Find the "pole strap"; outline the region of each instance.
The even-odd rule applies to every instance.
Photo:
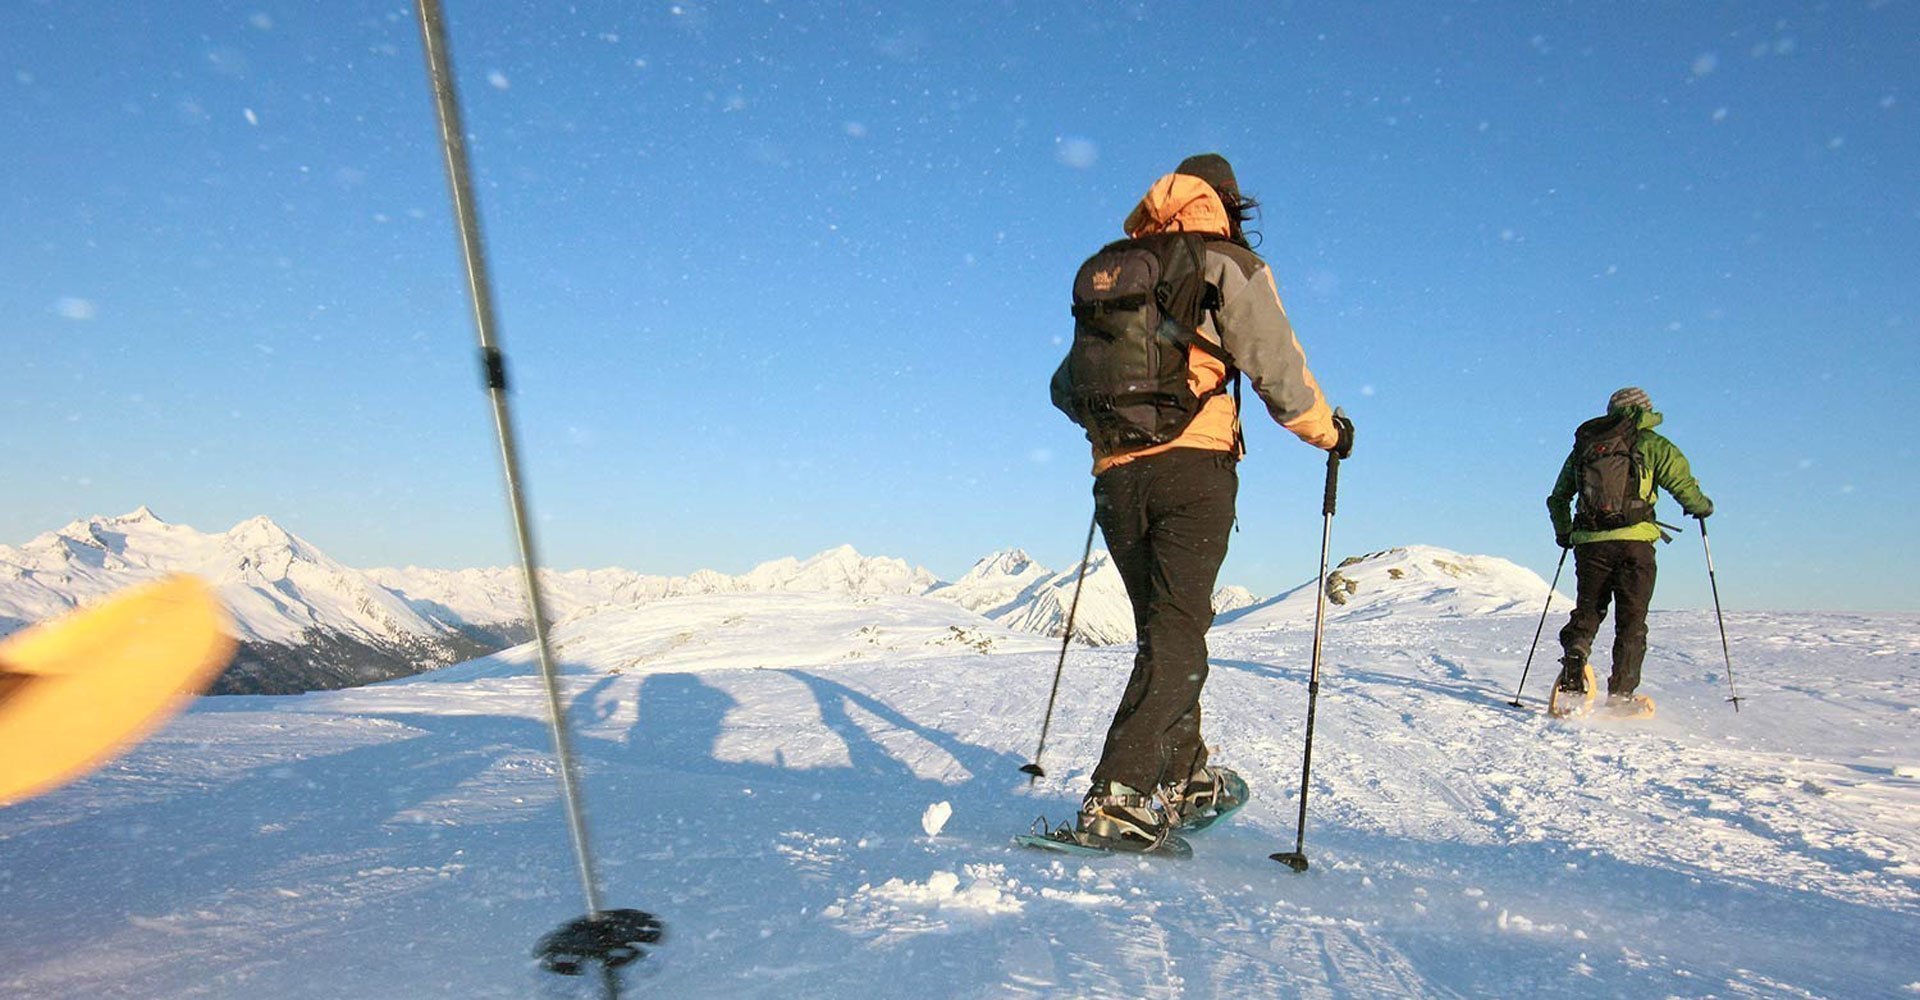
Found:
[[[504,355],[497,346],[481,347],[481,361],[485,388],[489,391],[507,391],[508,385]]]

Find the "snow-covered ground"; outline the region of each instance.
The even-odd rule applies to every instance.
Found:
[[[606,904],[658,913],[669,936],[626,975],[630,996],[801,997],[1920,996],[1920,615],[1737,614],[1728,618],[1744,711],[1731,711],[1712,613],[1656,613],[1645,689],[1660,701],[1658,718],[1637,723],[1558,723],[1540,715],[1552,650],[1537,657],[1526,712],[1508,707],[1537,614],[1351,616],[1329,626],[1303,875],[1266,858],[1294,843],[1309,631],[1294,622],[1248,620],[1216,628],[1206,706],[1217,759],[1246,773],[1257,797],[1236,819],[1197,836],[1191,862],[1067,858],[1010,846],[1038,813],[1065,819],[1081,791],[1131,657],[1130,648],[1073,649],[1038,787],[1016,769],[1031,759],[1056,655],[1042,642],[925,598],[739,594],[674,599],[575,621],[557,631]],[[211,698],[94,778],[0,812],[0,994],[9,997],[508,997],[593,995],[592,984],[538,973],[527,953],[537,936],[581,911],[536,681],[522,650],[416,679],[295,697]],[[953,816],[931,837],[922,814],[945,801]]]

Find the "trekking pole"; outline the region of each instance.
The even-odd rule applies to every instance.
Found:
[[[550,647],[530,523],[524,500],[508,397],[505,359],[495,340],[493,300],[481,230],[472,190],[462,121],[439,0],[416,0],[441,142],[477,333],[486,387],[490,397],[510,510],[522,565],[523,581],[544,688],[567,822],[588,913],[544,936],[534,950],[549,971],[577,976],[587,962],[599,962],[606,996],[618,997],[619,985],[615,969],[645,955],[640,945],[658,942],[663,928],[653,915],[633,909],[604,910],[601,903],[566,721]]]
[[[1090,523],[1068,616],[1060,654],[1050,692],[1039,742],[1034,761],[1019,768],[1022,772],[1030,775],[1029,786],[1033,785],[1038,777],[1046,776],[1040,762],[1045,746],[1066,656],[1073,632],[1073,627],[1086,571],[1091,552],[1097,520],[1097,507],[1094,519]]]
[[[1735,691],[1733,671],[1728,643],[1710,548],[1707,536],[1706,520],[1703,516],[1699,521],[1703,545],[1709,576],[1726,667],[1730,695],[1726,700],[1732,703],[1738,715],[1740,699]]]
[[[1523,669],[1523,673],[1516,691],[1514,700],[1508,703],[1513,708],[1524,708],[1520,699],[1524,684],[1530,670],[1531,661],[1536,652],[1539,639],[1543,631],[1553,597],[1557,588],[1557,582],[1561,575],[1569,548],[1563,546],[1546,603]]]
[[[1304,851],[1304,833],[1306,824],[1312,742],[1320,674],[1328,555],[1331,523],[1335,513],[1339,457],[1330,451],[1328,456],[1323,503],[1323,522],[1309,686],[1309,697],[1306,725],[1296,843],[1294,851],[1271,854],[1269,858],[1286,865],[1296,872],[1305,872],[1309,866]]]

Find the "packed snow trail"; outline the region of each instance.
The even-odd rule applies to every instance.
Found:
[[[1920,618],[1911,615],[1741,614],[1730,617],[1744,712],[1727,707],[1712,613],[1655,613],[1645,689],[1661,701],[1656,720],[1578,725],[1543,717],[1544,681],[1527,692],[1528,712],[1506,706],[1537,615],[1357,620],[1329,628],[1306,849],[1314,868],[1298,876],[1266,857],[1292,847],[1309,631],[1294,626],[1217,628],[1205,708],[1220,760],[1248,777],[1255,800],[1231,821],[1196,837],[1192,861],[1063,858],[1012,846],[1038,813],[1065,820],[1083,788],[1132,652],[1073,650],[1048,751],[1049,775],[1030,790],[1021,772],[1036,732],[1053,654],[986,643],[944,647],[902,611],[863,635],[826,599],[739,595],[737,617],[663,601],[642,616],[581,619],[559,631],[607,903],[659,913],[668,939],[625,974],[634,995],[749,997],[1766,996],[1904,996],[1920,989],[1912,942],[1920,913]],[[592,985],[538,973],[528,953],[535,938],[578,910],[536,681],[510,653],[434,676],[292,698],[212,698],[99,776],[0,814],[0,995],[30,997],[586,996]],[[757,609],[789,619],[785,642],[753,649],[724,635],[757,627]],[[923,811],[945,801],[953,811],[938,837],[921,830]]]

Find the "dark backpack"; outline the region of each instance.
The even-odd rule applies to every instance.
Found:
[[[1631,409],[1586,421],[1575,432],[1574,460],[1580,500],[1573,526],[1582,531],[1607,531],[1654,520],[1654,505],[1640,493],[1644,461],[1637,447],[1640,414]]]
[[[1226,384],[1196,396],[1187,382],[1189,347],[1195,347],[1223,361],[1237,386],[1237,370],[1229,353],[1195,332],[1208,311],[1217,307],[1217,290],[1203,279],[1204,241],[1198,234],[1170,233],[1117,241],[1102,248],[1080,267],[1073,284],[1074,337],[1068,354],[1052,378],[1054,404],[1081,426],[1097,450],[1109,454],[1165,443],[1182,433],[1208,399],[1223,392]]]

